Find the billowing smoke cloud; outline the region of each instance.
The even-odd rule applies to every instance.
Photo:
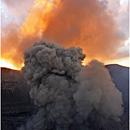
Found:
[[[2,58],[11,59],[15,64],[22,65],[19,63],[23,63],[22,53],[23,53],[25,49],[34,43],[34,41],[39,41],[43,39],[48,41],[52,41],[57,43],[66,47],[74,46],[78,46],[84,49],[84,52],[88,58],[87,62],[90,59],[96,58],[103,61],[112,59],[116,57],[116,53],[118,48],[125,39],[124,39],[119,31],[118,27],[113,19],[113,15],[109,14],[107,10],[107,5],[104,1],[96,0],[53,0],[50,2],[47,0],[42,1],[42,0],[34,0],[35,5],[31,10],[28,16],[22,24],[21,26],[16,28],[11,24],[6,28],[2,30],[2,34],[3,33],[7,35],[2,36]],[[16,55],[20,55],[18,59]],[[10,30],[9,31],[4,30]]]
[[[33,116],[26,125],[21,127],[20,130],[72,130],[89,130],[93,128],[94,124],[90,125],[90,121],[95,123],[97,128],[101,129],[103,126],[103,122],[112,119],[116,121],[120,121],[120,117],[123,113],[122,103],[122,94],[116,88],[112,81],[108,71],[103,64],[95,60],[90,62],[88,66],[82,66],[81,62],[82,62],[85,57],[86,56],[82,53],[82,49],[80,48],[71,47],[66,49],[55,44],[50,42],[42,41],[35,44],[31,47],[25,51],[24,55],[25,61],[25,65],[22,70],[22,71],[29,85],[32,87],[30,91],[30,95],[33,100],[35,104],[39,106],[39,110],[36,115]]]

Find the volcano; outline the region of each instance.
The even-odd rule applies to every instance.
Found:
[[[29,93],[30,87],[26,82],[21,72],[22,71],[18,71],[5,68],[1,68],[2,78],[1,82],[2,92],[2,130],[17,130],[17,128],[23,124],[37,111],[38,107],[34,105],[32,99],[30,99]],[[121,117],[121,122],[117,123],[113,121],[109,120],[109,123],[107,122],[102,129],[103,130],[128,130],[128,122],[129,116],[128,118],[129,112],[129,69],[128,67],[124,67],[116,64],[111,64],[113,65],[106,65],[105,67],[108,69],[113,81],[114,82],[116,87],[122,92],[124,108],[124,113]],[[90,122],[90,125],[92,125],[92,122]],[[85,128],[82,128],[82,130],[85,130]],[[94,129],[93,127],[92,130]]]

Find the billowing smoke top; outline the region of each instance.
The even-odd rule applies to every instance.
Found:
[[[86,129],[84,130],[92,129],[93,125],[91,126],[89,122],[92,121],[95,123],[100,120],[99,124],[103,124],[103,120],[112,119],[119,122],[119,117],[123,114],[122,101],[122,94],[116,88],[112,81],[108,71],[103,64],[95,60],[91,62],[88,66],[82,66],[81,62],[86,56],[82,53],[82,49],[73,47],[65,49],[53,43],[42,41],[43,42],[36,43],[31,47],[25,51],[24,55],[25,61],[25,65],[22,70],[24,75],[29,83],[32,87],[30,91],[30,95],[36,105],[40,106],[38,113],[28,122],[26,126],[23,126],[19,129],[32,130],[71,130],[76,129],[80,130]],[[100,125],[99,130],[104,125]]]
[[[25,57],[25,68],[27,71],[27,75],[30,70],[29,75],[30,76],[30,72],[33,77],[30,77],[27,76],[29,79],[29,80],[33,80],[33,81],[39,78],[41,78],[42,75],[46,75],[47,73],[54,74],[59,74],[73,77],[73,75],[74,75],[81,70],[81,61],[86,57],[84,56],[86,55],[82,54],[82,50],[81,48],[77,48],[73,47],[67,49],[61,48],[57,45],[53,43],[48,43],[44,41],[43,42],[37,43],[36,43],[30,48],[26,51],[24,55]],[[23,71],[24,73],[24,68]]]

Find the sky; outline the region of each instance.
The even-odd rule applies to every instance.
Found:
[[[128,0],[99,0],[106,5],[106,10],[108,14],[110,14],[115,23],[117,24],[118,28],[118,32],[117,32],[120,37],[120,39],[124,39],[123,40],[117,41],[116,39],[116,42],[120,42],[121,41],[120,46],[119,45],[117,50],[116,48],[116,56],[112,56],[114,57],[108,59],[107,61],[105,58],[105,64],[111,64],[115,63],[127,66],[130,66],[129,61],[129,37],[128,30],[129,26],[128,17]],[[15,33],[21,29],[21,25],[25,30],[26,28],[23,23],[26,23],[26,26],[28,22],[27,19],[29,16],[31,10],[34,10],[34,3],[36,7],[36,2],[38,5],[38,0],[35,0],[35,2],[32,0],[21,0],[23,1],[15,0],[1,0],[1,26],[2,38],[4,39],[10,30],[13,29],[15,30],[17,27],[17,31],[13,34],[15,35]],[[46,36],[51,35],[52,35],[51,29],[56,29],[55,27],[51,27],[51,22],[50,21],[48,25],[50,25],[46,30],[47,30],[44,34],[45,38],[48,39],[50,39]],[[5,44],[5,42],[2,42],[2,44],[4,47],[4,48],[10,44]],[[61,19],[56,15],[60,15],[58,13],[55,14],[60,22]],[[66,14],[66,10],[65,9],[63,10],[60,11]],[[88,57],[93,57],[93,55],[88,53]],[[50,18],[54,23],[57,22],[57,21],[51,18]],[[53,37],[54,41],[57,41],[56,38],[57,37]],[[90,4],[90,6],[94,7],[94,4]],[[79,34],[78,30],[77,33],[78,34],[74,34],[75,36]],[[7,49],[3,49],[6,50],[2,52],[2,53],[7,51]],[[81,45],[82,48],[83,46],[83,44],[79,44]],[[96,50],[96,51],[98,54],[98,50]],[[103,55],[104,55],[104,53],[100,53]],[[84,20],[83,18],[80,19]],[[95,2],[96,4],[96,0],[95,0]],[[65,15],[68,16],[68,15],[69,14]],[[106,22],[106,20],[103,21]],[[110,23],[112,21],[111,19]],[[115,27],[114,24],[113,27]],[[69,41],[68,39],[67,43]],[[100,52],[101,50],[101,49],[99,50]],[[107,50],[110,51],[110,49]],[[90,51],[88,50],[87,50],[88,52]],[[105,39],[108,40],[110,39]],[[5,57],[6,53],[4,56]],[[6,59],[7,61],[7,56]]]

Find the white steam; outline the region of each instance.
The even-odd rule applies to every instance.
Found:
[[[108,71],[103,64],[95,60],[91,62],[88,66],[82,66],[82,61],[86,56],[82,53],[82,49],[73,47],[65,49],[53,43],[49,42],[41,41],[43,42],[36,43],[31,47],[25,51],[24,55],[25,61],[25,65],[22,70],[24,75],[27,80],[29,85],[32,86],[30,93],[31,98],[35,101],[33,102],[40,107],[37,113],[26,125],[21,127],[20,130],[69,130],[74,129],[74,125],[80,130],[83,125],[88,127],[85,128],[88,129],[90,127],[88,123],[90,119],[96,122],[96,119],[102,118],[107,119],[112,119],[118,122],[120,117],[123,113],[122,103],[122,94],[116,88],[112,81]]]

